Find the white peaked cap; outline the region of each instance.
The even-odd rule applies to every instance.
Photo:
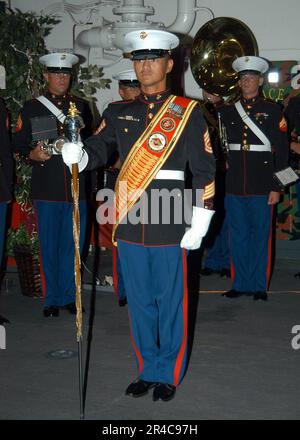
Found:
[[[171,50],[179,45],[179,40],[177,36],[169,32],[161,30],[156,30],[146,29],[144,30],[132,31],[126,34],[124,40],[124,52],[131,52],[141,50],[151,50],[155,49],[160,50]]]
[[[238,58],[233,62],[232,66],[235,71],[239,73],[248,70],[255,71],[261,74],[265,73],[268,70],[269,66],[268,62],[264,59],[259,57],[253,56],[244,56]]]
[[[119,81],[124,81],[122,80],[129,81],[137,81],[137,78],[134,70],[132,69],[128,70],[126,70],[122,71],[117,74],[112,75],[112,78]]]
[[[40,63],[44,65],[47,68],[70,69],[72,69],[73,65],[74,65],[79,62],[79,58],[75,55],[70,53],[56,52],[55,53],[51,53],[43,56],[39,58]]]

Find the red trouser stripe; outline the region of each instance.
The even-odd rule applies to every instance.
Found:
[[[184,289],[183,296],[183,336],[179,352],[176,361],[174,371],[174,385],[177,386],[179,382],[181,370],[184,359],[187,344],[188,326],[188,299],[187,276],[187,266],[186,253],[185,249],[182,249],[182,253],[183,275],[183,291]]]

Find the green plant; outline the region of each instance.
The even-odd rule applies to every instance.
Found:
[[[21,251],[32,254],[33,258],[37,260],[39,259],[39,250],[38,239],[36,230],[29,231],[26,224],[22,223],[18,228],[10,228],[8,231],[6,243],[6,252],[8,256],[13,257],[15,256],[15,251]]]
[[[104,74],[103,72],[103,68],[96,65],[90,65],[87,67],[80,67],[77,74],[76,78],[72,86],[71,93],[85,98],[89,101],[94,102],[96,101],[96,97],[94,96],[99,89],[109,89],[110,87],[111,80],[103,78]]]
[[[104,74],[103,72],[103,68],[95,65],[90,65],[86,67],[78,67],[73,80],[72,84],[71,93],[76,96],[80,97],[90,102],[90,107],[93,115],[94,121],[99,120],[99,113],[96,104],[97,99],[94,95],[96,94],[99,89],[109,89],[110,87],[111,80],[103,78]]]
[[[23,158],[18,154],[14,154],[15,162],[15,176],[14,195],[15,199],[20,206],[23,211],[30,212],[32,211],[32,202],[30,196],[30,191],[31,175],[32,167],[29,160]]]
[[[12,125],[14,126],[18,112],[26,100],[38,95],[42,86],[42,67],[39,62],[39,57],[47,51],[45,43],[45,39],[50,33],[53,26],[60,21],[48,16],[39,17],[33,12],[28,12],[24,13],[19,10],[7,9],[5,13],[0,14],[0,59],[6,70],[6,89],[1,91],[1,95],[5,100],[12,116]]]

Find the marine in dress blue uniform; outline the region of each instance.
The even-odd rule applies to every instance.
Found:
[[[187,314],[186,249],[197,249],[208,228],[213,211],[209,209],[213,205],[215,164],[207,128],[200,109],[196,102],[181,97],[172,97],[166,87],[166,74],[171,71],[173,63],[169,55],[171,49],[178,44],[178,38],[167,32],[155,30],[132,31],[125,36],[125,45],[132,56],[136,73],[141,85],[141,94],[134,100],[111,103],[103,114],[107,126],[97,135],[87,140],[83,149],[75,153],[74,145],[64,144],[63,155],[66,164],[77,162],[80,169],[91,169],[105,164],[116,148],[119,152],[121,164],[119,179],[132,188],[141,179],[143,187],[142,195],[120,220],[114,234],[120,258],[128,302],[131,335],[138,366],[138,378],[126,388],[126,395],[137,397],[147,394],[150,388],[154,388],[153,400],[171,400],[185,372],[187,349]],[[176,215],[183,212],[184,184],[184,172],[188,162],[193,176],[193,211],[191,228],[186,231],[187,224],[183,218],[176,222]],[[168,220],[164,219],[168,209],[154,210],[152,198],[159,190],[172,195]],[[121,196],[119,202],[117,196],[117,217],[126,203],[126,197]],[[170,134],[176,124],[182,133],[176,137]],[[149,178],[158,162],[161,167],[154,178]],[[137,222],[131,221],[134,213],[141,219]],[[117,181],[116,192],[122,194]],[[149,179],[144,186],[144,178]],[[155,213],[155,219],[150,216]]]
[[[57,139],[63,135],[63,124],[53,114],[50,109],[36,98],[26,102],[20,113],[17,123],[16,132],[13,137],[14,149],[32,160],[31,196],[34,202],[40,246],[40,255],[43,292],[45,296],[44,317],[59,316],[59,307],[65,307],[72,313],[76,313],[75,300],[74,261],[74,248],[72,228],[72,208],[71,178],[69,170],[65,165],[60,154],[53,150],[53,155],[49,155],[43,141],[33,141],[33,124],[35,120],[43,121],[46,129],[50,117],[54,118]],[[40,62],[45,66],[44,78],[47,83],[48,89],[44,96],[66,116],[71,102],[74,102],[84,121],[85,126],[80,133],[83,139],[92,134],[92,115],[88,103],[68,93],[73,65],[78,62],[78,57],[68,53],[51,53],[40,58]],[[89,180],[89,173],[82,173],[79,178],[80,238],[80,244],[82,250],[85,234],[87,210],[86,196]],[[50,137],[49,143],[56,141]]]
[[[266,100],[259,95],[259,88],[263,82],[263,74],[268,68],[268,64],[263,58],[251,57],[241,57],[234,61],[233,68],[240,73],[239,84],[243,93],[239,103],[225,106],[220,110],[222,122],[226,128],[229,146],[225,207],[229,230],[230,253],[232,260],[232,289],[224,295],[231,298],[244,294],[253,295],[254,299],[267,300],[267,291],[270,279],[273,207],[279,200],[280,186],[274,179],[274,172],[284,169],[288,163],[287,125],[278,105]],[[258,128],[250,128],[251,120]],[[240,115],[237,108],[241,104]]]

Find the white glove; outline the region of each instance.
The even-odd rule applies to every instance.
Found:
[[[72,164],[78,164],[78,168],[79,172],[83,170],[87,165],[88,161],[88,155],[84,149],[83,148],[83,144],[82,142],[76,143],[67,142],[63,144],[62,151],[61,151],[64,163],[71,168]]]
[[[201,245],[202,239],[206,234],[212,217],[215,211],[197,207],[193,206],[193,211],[191,223],[191,227],[184,235],[181,241],[180,246],[183,248],[190,250],[198,249]]]

